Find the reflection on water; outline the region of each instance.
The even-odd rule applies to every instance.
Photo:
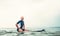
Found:
[[[19,33],[15,30],[17,29],[0,29],[0,36],[60,36],[60,28],[45,28],[45,31],[41,32],[24,32],[24,34]],[[31,30],[32,30],[32,29],[31,28]]]

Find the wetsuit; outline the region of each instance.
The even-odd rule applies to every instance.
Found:
[[[22,28],[24,25],[24,21],[22,20],[20,20],[16,23],[20,25],[21,25],[20,28],[17,28],[17,32],[19,29],[22,29],[24,32],[24,29]]]

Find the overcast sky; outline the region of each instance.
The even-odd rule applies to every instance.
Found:
[[[33,28],[38,27],[36,28],[45,27],[55,27],[60,26],[60,0],[0,0],[0,28],[16,28],[15,25],[18,20],[20,20],[20,17],[23,16],[24,16],[24,19],[26,27],[28,27],[32,28],[33,26]]]

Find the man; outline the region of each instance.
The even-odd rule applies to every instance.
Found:
[[[27,30],[25,30],[25,25],[23,20],[24,20],[24,17],[23,16],[21,16],[21,20],[20,20],[17,22],[16,27],[17,27],[17,30],[19,32],[27,31]],[[18,25],[19,24],[19,26]],[[19,27],[20,26],[20,27]]]

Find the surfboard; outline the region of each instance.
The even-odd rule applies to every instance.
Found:
[[[27,32],[42,32],[46,30],[44,29],[40,29],[42,30],[37,30],[31,31],[31,30]]]
[[[46,30],[44,29],[40,30],[32,31],[33,32],[42,32]]]
[[[37,32],[41,32],[45,31],[45,29],[41,29],[41,30],[30,31],[24,32],[18,32],[18,34],[25,34],[30,32],[34,32],[32,33]]]

